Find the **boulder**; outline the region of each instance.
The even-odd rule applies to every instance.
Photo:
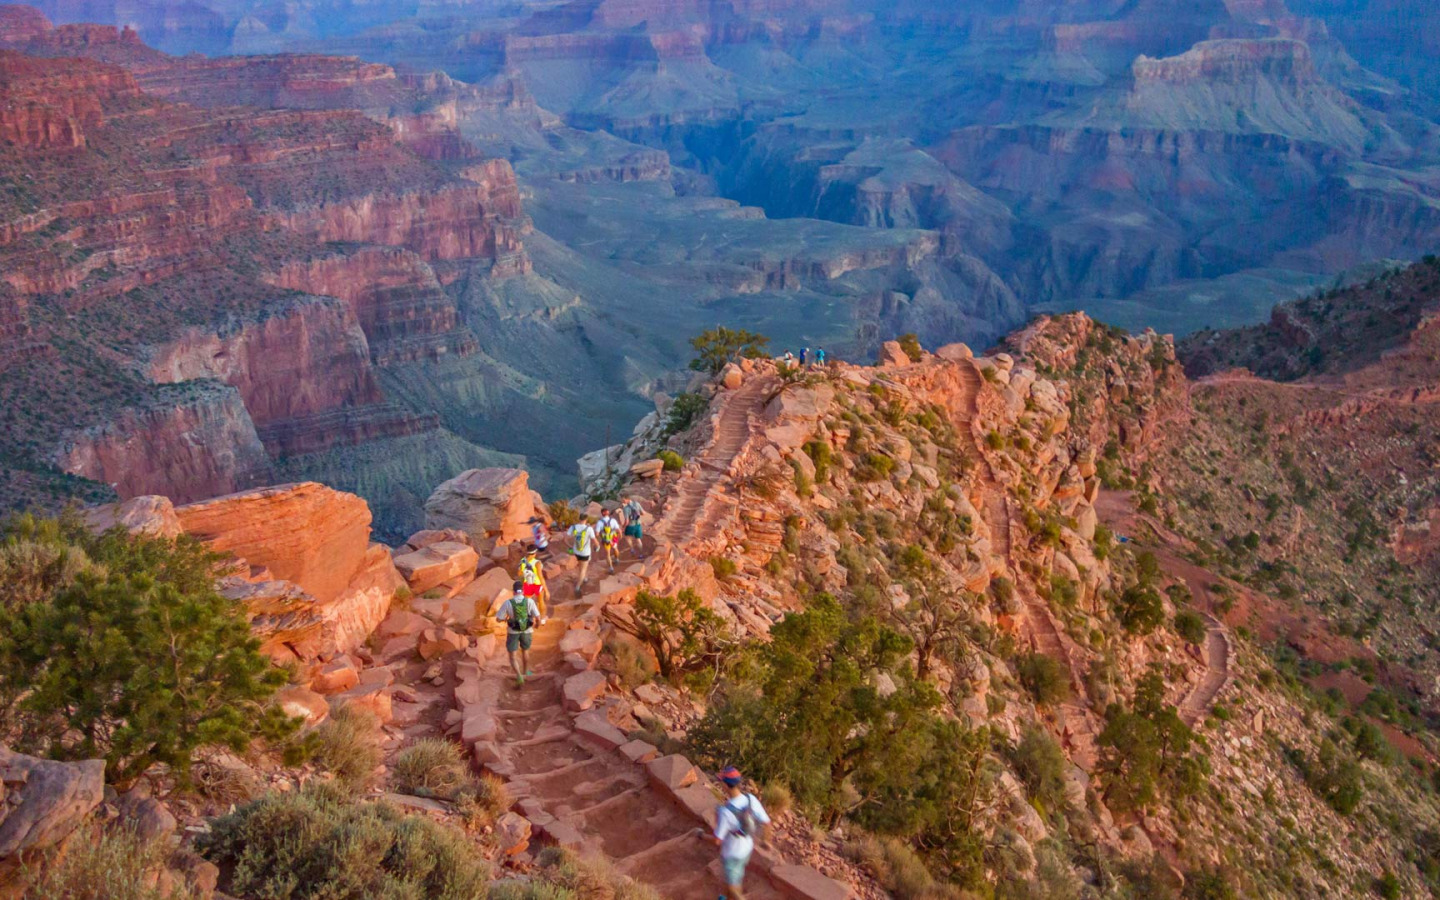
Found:
[[[468,575],[472,577],[480,560],[479,556],[469,543],[449,541],[438,541],[395,558],[394,565],[416,595],[422,594],[445,583]]]
[[[88,510],[84,513],[87,526],[98,532],[103,532],[117,526],[125,528],[131,533],[170,538],[178,537],[183,531],[172,502],[165,496],[150,495],[134,497],[118,503],[108,504]]]
[[[388,614],[396,592],[406,583],[392,562],[390,550],[382,544],[372,543],[368,547],[360,569],[356,572],[340,597],[322,605],[322,617],[333,632],[334,650],[346,653],[353,652],[365,644]]]
[[[628,473],[633,479],[657,478],[664,470],[664,461],[659,459],[648,459],[636,462],[629,468]]]
[[[417,650],[421,658],[427,661],[438,658],[452,652],[458,652],[466,649],[468,645],[468,638],[447,628],[436,627],[427,629],[420,634]]]
[[[974,355],[972,350],[965,343],[952,343],[941,347],[935,351],[935,355],[944,360],[957,362],[972,359]]]
[[[582,712],[591,708],[598,699],[604,695],[607,683],[607,676],[602,672],[591,670],[572,676],[565,681],[562,689],[565,708],[571,712]]]
[[[0,746],[0,782],[3,786],[4,804],[0,806],[0,861],[21,852],[42,849],[55,845],[73,832],[104,800],[104,760],[88,760],[70,763],[45,760],[16,753]]]
[[[322,695],[335,694],[355,687],[359,682],[359,670],[347,656],[341,656],[321,666],[311,677],[310,686],[312,690]]]
[[[520,469],[489,468],[469,470],[439,486],[425,503],[427,529],[456,529],[468,534],[475,546],[489,546],[496,542],[506,544],[527,538],[530,532],[528,522],[536,513],[533,495],[528,486],[528,474]]]
[[[512,811],[502,815],[496,823],[494,832],[497,843],[506,855],[513,856],[523,852],[528,848],[532,832],[532,825],[526,818]]]
[[[357,496],[336,491],[317,483],[308,482],[248,491],[182,506],[174,510],[183,529],[218,552],[231,553],[254,566],[267,568],[276,579],[293,582],[324,604],[339,597],[365,565],[370,546],[371,513],[366,502]]]
[[[628,742],[618,748],[620,753],[632,762],[639,764],[645,764],[656,758],[659,754],[658,749],[648,742],[636,739]]]
[[[470,544],[470,536],[465,532],[455,529],[447,529],[437,530],[427,529],[416,533],[409,538],[402,547],[400,552],[407,553],[422,549],[435,543],[444,542],[454,542]]]
[[[281,580],[250,582],[238,577],[221,579],[218,586],[220,593],[228,599],[239,602],[245,607],[251,631],[261,642],[261,651],[279,664],[294,661],[316,660],[336,646],[333,622],[328,624],[316,599],[297,584]]]
[[[275,701],[288,716],[305,719],[305,725],[314,725],[324,720],[329,712],[329,704],[325,697],[313,690],[297,685],[289,685],[279,690],[275,696]]]
[[[912,361],[897,341],[887,341],[882,346],[877,359],[877,364],[881,367],[902,367],[911,365]]]
[[[371,712],[382,725],[389,724],[393,718],[393,703],[388,686],[376,683],[368,684],[362,681],[357,687],[333,696],[330,701],[333,708],[337,709],[352,705]]]
[[[742,386],[744,381],[744,374],[740,368],[733,363],[726,365],[721,374],[720,381],[724,388],[728,390],[736,390]]]
[[[175,816],[159,801],[150,795],[147,789],[141,788],[128,792],[120,797],[116,805],[124,822],[137,836],[146,841],[165,841],[174,835],[178,826]]]
[[[603,710],[591,709],[580,714],[575,720],[575,728],[578,735],[606,749],[617,749],[628,741],[627,737],[609,721]]]
[[[603,643],[599,635],[586,629],[574,629],[567,631],[560,643],[560,653],[565,654],[574,653],[580,655],[588,664],[593,664],[601,651]]]
[[[670,754],[653,760],[647,764],[647,773],[652,785],[671,794],[695,784],[699,781],[699,773],[693,764],[681,754]]]

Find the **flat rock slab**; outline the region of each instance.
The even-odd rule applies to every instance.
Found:
[[[638,739],[630,741],[618,748],[620,753],[632,762],[639,764],[645,764],[656,758],[659,754],[658,749],[647,742]]]
[[[575,720],[575,729],[577,734],[607,749],[617,749],[628,741],[627,736],[611,723],[602,710],[592,709],[577,716]]]
[[[720,803],[720,799],[710,788],[702,784],[695,784],[669,793],[672,800],[680,810],[689,814],[698,822],[709,828],[714,828],[716,810]]]
[[[418,595],[465,576],[473,577],[480,557],[469,544],[450,541],[440,541],[426,546],[418,550],[395,557],[394,564],[396,568],[406,580],[412,592]]]
[[[774,866],[770,872],[772,882],[785,894],[793,900],[853,900],[853,893],[849,886],[827,877],[811,867],[782,863]]]
[[[580,629],[568,631],[559,643],[560,652],[567,655],[573,653],[577,654],[583,658],[589,663],[593,663],[603,648],[603,642],[598,634],[588,630]]]
[[[374,714],[382,725],[390,723],[393,717],[392,698],[387,685],[362,683],[355,688],[335,695],[330,700],[331,709],[336,709],[351,705],[367,710]]]
[[[681,754],[672,754],[654,760],[647,764],[647,772],[652,784],[661,789],[674,793],[695,784],[699,781],[699,774],[694,765]]]
[[[603,672],[591,670],[572,676],[565,681],[562,690],[566,710],[573,712],[582,712],[591,708],[604,693],[607,685],[607,678]]]

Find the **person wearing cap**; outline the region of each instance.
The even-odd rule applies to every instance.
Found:
[[[517,687],[523,687],[526,677],[533,674],[528,665],[528,651],[532,648],[533,632],[538,619],[541,625],[545,623],[534,600],[524,595],[522,581],[516,580],[513,586],[513,594],[499,609],[496,619],[507,626],[506,647],[510,663],[515,674]]]
[[[726,802],[717,808],[713,834],[706,835],[710,842],[719,846],[726,891],[720,895],[720,900],[744,900],[743,883],[746,869],[758,837],[764,844],[766,827],[771,821],[758,797],[742,790],[743,777],[737,769],[731,765],[718,773],[726,793]]]

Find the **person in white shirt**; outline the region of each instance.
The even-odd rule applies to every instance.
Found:
[[[579,563],[575,592],[576,597],[582,596],[587,577],[589,564],[598,542],[596,532],[587,519],[583,518],[568,530],[567,534],[571,542],[571,552]]]
[[[545,623],[534,600],[524,595],[524,583],[518,580],[514,582],[512,597],[506,600],[497,613],[496,619],[507,624],[506,646],[512,668],[515,673],[518,687],[523,687],[526,676],[533,674],[528,665],[528,652],[532,645],[534,629],[537,619],[541,625]]]
[[[622,505],[622,510],[625,520],[624,534],[627,545],[635,555],[637,559],[646,559],[643,550],[643,540],[644,534],[642,521],[643,511],[639,501],[632,497]]]
[[[719,846],[726,892],[720,895],[720,900],[744,900],[743,885],[745,871],[758,839],[766,844],[766,827],[771,821],[758,797],[742,790],[742,775],[732,766],[720,771],[719,776],[726,789],[726,802],[717,808],[714,832],[707,836],[710,841]]]

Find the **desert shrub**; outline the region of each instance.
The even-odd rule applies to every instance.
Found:
[[[908,333],[900,336],[897,340],[902,350],[912,362],[918,363],[922,360],[924,353],[923,349],[915,333]]]
[[[938,881],[927,867],[925,861],[914,849],[898,839],[861,833],[844,847],[847,856],[870,874],[898,900],[947,900],[969,896],[958,888]]]
[[[1148,635],[1164,621],[1164,607],[1160,592],[1151,585],[1142,583],[1130,586],[1118,597],[1116,613],[1121,623],[1129,633],[1139,635]]]
[[[1028,725],[1010,756],[1011,762],[1017,774],[1026,786],[1030,797],[1038,801],[1048,810],[1060,810],[1066,805],[1066,789],[1065,774],[1067,761],[1057,741],[1046,731],[1036,725]]]
[[[555,526],[561,529],[568,529],[580,521],[581,513],[570,505],[566,500],[551,501],[547,508],[549,514]]]
[[[1182,610],[1175,615],[1172,624],[1175,632],[1183,639],[1189,643],[1198,645],[1204,642],[1206,635],[1206,626],[1203,618],[1197,612],[1190,610]]]
[[[738,570],[738,566],[735,561],[726,557],[716,556],[710,558],[709,562],[712,569],[713,573],[718,580],[725,580],[735,575]]]
[[[208,745],[243,751],[255,736],[280,740],[298,725],[268,701],[286,677],[259,650],[242,605],[220,595],[213,586],[219,557],[191,538],[170,539],[131,534],[118,527],[98,536],[87,531],[76,515],[54,520],[21,515],[0,529],[5,565],[19,579],[0,592],[0,721],[11,723],[14,747],[61,759],[105,757],[107,779],[124,787],[158,763],[184,778],[198,748]]]
[[[1222,871],[1216,868],[1207,867],[1186,872],[1185,884],[1182,894],[1183,900],[1235,900],[1239,896]]]
[[[605,648],[613,660],[613,668],[624,686],[631,689],[652,680],[658,669],[653,659],[648,652],[627,636],[614,636],[606,643]]]
[[[418,796],[452,798],[470,782],[470,775],[467,761],[460,746],[444,738],[422,738],[404,749],[397,757],[393,769],[394,786],[400,791]]]
[[[810,458],[815,467],[815,481],[819,484],[824,484],[828,482],[830,469],[833,464],[833,451],[831,446],[828,442],[820,440],[813,440],[805,443],[802,449]]]
[[[855,470],[855,477],[861,481],[870,482],[880,481],[890,477],[894,470],[896,464],[894,459],[882,453],[872,451],[863,454]]]
[[[152,876],[165,862],[169,850],[162,843],[140,839],[132,830],[124,828],[107,828],[93,822],[85,826],[68,841],[63,852],[41,867],[41,873],[22,896],[24,900],[190,900],[197,895],[182,885],[166,895],[157,889]]]
[[[685,462],[683,457],[678,453],[672,450],[667,449],[657,452],[657,458],[663,462],[665,471],[677,472],[683,469]]]
[[[1313,758],[1297,750],[1291,750],[1288,754],[1291,761],[1300,771],[1306,783],[1316,795],[1342,816],[1349,816],[1355,812],[1364,796],[1364,775],[1358,763],[1327,738],[1321,742],[1319,749]]]
[[[661,677],[671,681],[690,674],[715,671],[737,643],[724,619],[707,607],[694,590],[686,589],[671,597],[643,591],[638,594],[630,615],[615,621],[616,627],[649,647],[655,657]]]
[[[1049,706],[1062,702],[1069,697],[1070,685],[1068,674],[1062,664],[1055,658],[1042,653],[1032,652],[1018,657],[1015,662],[1017,676],[1021,684],[1030,694],[1036,703],[1043,706]]]
[[[490,826],[511,807],[513,801],[503,781],[489,773],[480,777],[469,779],[457,792],[454,804],[455,811],[460,815],[468,832],[477,834]]]
[[[666,423],[662,433],[662,438],[667,438],[690,429],[708,409],[709,402],[702,394],[691,392],[683,392],[675,396],[667,413]]]
[[[812,496],[814,491],[814,483],[797,460],[793,459],[790,462],[794,475],[794,484],[796,495],[802,499],[806,499]]]
[[[572,896],[586,900],[659,900],[659,895],[650,887],[636,882],[619,872],[609,860],[598,856],[581,856],[569,851],[547,847],[537,858],[540,880],[545,884],[570,892]]]
[[[769,338],[761,334],[721,326],[704,331],[689,342],[697,354],[690,364],[691,369],[716,375],[731,361],[741,358],[758,358],[764,355]]]
[[[426,817],[406,815],[388,803],[356,802],[334,785],[314,781],[294,794],[269,794],[213,822],[211,833],[200,836],[196,844],[201,853],[230,873],[228,891],[237,895],[292,900],[365,900],[369,898],[468,900],[485,896],[489,877],[488,866],[459,831],[441,825]]]
[[[346,786],[357,789],[368,786],[382,760],[382,754],[378,741],[378,720],[372,713],[359,707],[348,704],[332,711],[329,718],[315,729],[314,760],[321,768],[330,772]]]
[[[767,812],[776,817],[782,816],[791,810],[794,804],[793,794],[785,784],[780,782],[772,782],[765,785],[760,792],[760,799]]]

